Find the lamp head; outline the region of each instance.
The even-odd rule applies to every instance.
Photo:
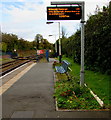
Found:
[[[52,24],[54,22],[46,22],[46,24]]]

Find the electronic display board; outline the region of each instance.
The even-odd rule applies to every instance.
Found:
[[[63,6],[65,7],[61,6],[63,7],[59,6],[61,7],[47,7],[47,20],[80,20],[82,15],[81,10],[81,6]]]

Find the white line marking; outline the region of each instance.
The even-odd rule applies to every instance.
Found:
[[[94,97],[100,105],[102,108],[104,105],[104,104],[102,100],[95,94],[94,93],[90,88],[88,88],[89,87],[85,84],[83,84],[90,90],[90,92]]]
[[[7,90],[19,79],[29,70],[37,63],[34,63],[32,64],[26,68],[26,69],[22,71],[14,77],[0,87],[0,95],[1,95]]]
[[[0,78],[1,79],[6,76],[20,68],[26,65],[27,64],[29,63],[26,63],[24,64],[19,67],[18,67],[15,69],[2,76]]]

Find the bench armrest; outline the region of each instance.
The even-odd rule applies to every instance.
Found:
[[[69,67],[67,68],[71,71],[73,70]]]

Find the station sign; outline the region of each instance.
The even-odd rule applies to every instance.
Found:
[[[82,16],[81,7],[82,6],[60,6],[58,7],[47,7],[47,20],[80,20]]]

